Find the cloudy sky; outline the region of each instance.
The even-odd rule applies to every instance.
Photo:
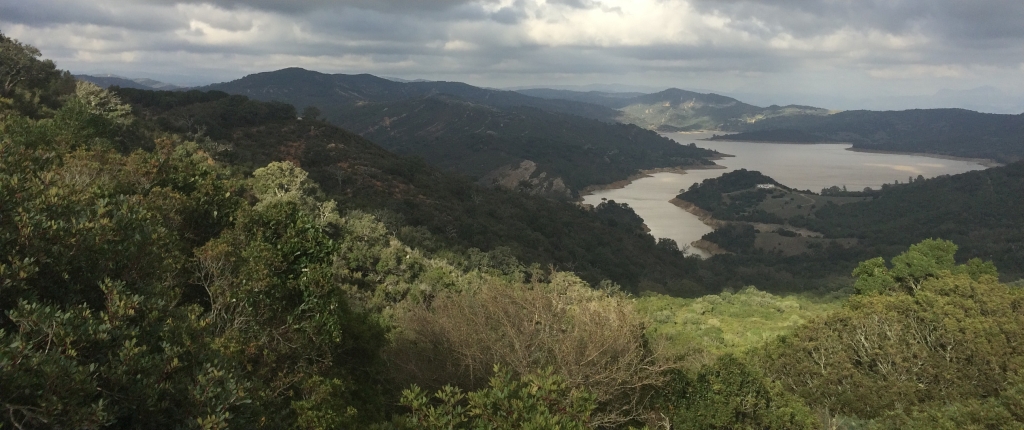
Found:
[[[225,0],[205,1],[143,0],[0,0],[0,32],[36,46],[61,67],[77,73],[147,77],[182,85],[195,85],[236,79],[250,73],[295,66],[331,73],[365,73],[410,79],[451,80],[492,87],[618,84],[653,90],[674,87],[732,95],[756,104],[802,103],[840,109],[862,108],[961,107],[1010,113],[1024,112],[1024,0],[313,0]]]

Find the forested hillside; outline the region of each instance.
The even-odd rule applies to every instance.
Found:
[[[327,75],[300,69],[284,70],[253,75],[238,80],[205,88],[245,95],[256,99],[286,102],[300,107],[312,106],[304,115],[322,119],[355,132],[399,154],[419,156],[432,165],[471,176],[483,183],[554,198],[573,199],[585,186],[605,184],[625,179],[645,169],[703,164],[714,152],[681,147],[672,141],[635,126],[610,123],[617,111],[596,105],[572,101],[535,98],[509,91],[490,90],[452,82],[394,82],[368,75]]]
[[[763,285],[793,283],[786,278],[827,278],[830,274],[845,274],[859,261],[874,256],[894,256],[911,244],[930,238],[950,239],[961,247],[957,259],[961,261],[977,258],[993,261],[1007,281],[1024,277],[1024,195],[1024,163],[1018,162],[1006,166],[929,179],[921,179],[898,185],[889,184],[879,190],[861,191],[826,190],[821,195],[795,191],[784,188],[758,189],[755,184],[776,182],[758,172],[738,170],[696,185],[678,196],[728,224],[704,237],[734,254],[716,257],[706,264],[712,272],[728,277],[729,267],[741,266],[748,270],[762,266]],[[756,281],[748,277],[743,282],[752,283]]]
[[[346,111],[335,123],[397,153],[421,157],[430,164],[478,178],[486,185],[490,180],[499,181],[514,172],[502,174],[500,168],[511,166],[516,169],[525,161],[536,164],[536,171],[521,173],[523,185],[538,187],[542,194],[575,197],[580,190],[589,185],[606,184],[627,178],[644,169],[714,164],[709,159],[715,152],[691,146],[682,146],[653,132],[630,125],[605,123],[523,106],[499,109],[445,96],[430,97],[389,103],[366,103]]]
[[[486,188],[390,153],[357,136],[324,123],[297,119],[294,107],[215,92],[109,91],[75,80],[30,48],[0,34],[0,82],[9,82],[0,100],[0,427],[21,429],[96,428],[467,430],[472,429],[847,429],[1024,428],[1024,289],[999,283],[995,265],[977,258],[958,265],[953,242],[926,239],[888,260],[872,258],[855,265],[850,295],[782,297],[750,288],[692,299],[629,294],[599,272],[604,262],[592,261],[591,283],[572,273],[580,267],[541,266],[517,259],[513,248],[482,251],[457,245],[480,237],[539,250],[540,258],[561,258],[552,246],[579,246],[579,252],[606,252],[640,274],[641,286],[658,286],[648,277],[697,263],[641,232],[638,218],[628,208],[608,203],[592,212],[542,198]],[[1018,174],[1008,168],[1001,180],[1010,184]],[[677,283],[684,293],[700,289],[695,284]],[[557,243],[543,237],[565,229]],[[435,235],[432,227],[454,227]]]
[[[794,143],[849,142],[859,149],[904,152],[915,152],[995,160],[1002,163],[1014,162],[1024,157],[1024,114],[1014,115],[981,113],[963,109],[917,109],[898,111],[872,111],[860,110],[833,112],[824,109],[798,105],[758,107],[724,96],[671,89],[654,94],[634,95],[532,89],[519,92],[537,97],[582,101],[620,110],[619,121],[636,124],[649,129],[665,132],[696,130],[714,130],[739,132],[715,137],[720,140]]]
[[[855,148],[905,152],[916,152],[991,159],[1004,163],[1014,162],[1024,157],[1024,114],[1014,115],[981,113],[962,109],[917,109],[901,111],[848,111],[825,116],[808,116],[804,115],[779,117],[728,128],[743,133],[718,137],[723,140],[776,141],[789,141],[822,142],[827,141],[852,143]]]
[[[132,79],[111,75],[97,76],[78,74],[75,79],[92,83],[102,88],[108,88],[114,86],[122,88],[131,88],[149,90],[177,90],[182,88],[171,84],[168,84],[150,79]]]
[[[513,258],[524,263],[572,270],[594,284],[608,278],[633,291],[648,283],[654,289],[670,287],[683,294],[682,280],[695,270],[696,261],[686,260],[670,247],[659,247],[653,238],[643,231],[642,220],[627,208],[608,203],[590,211],[574,204],[505,190],[478,186],[467,178],[446,173],[419,160],[397,156],[359,136],[321,121],[298,120],[292,106],[274,102],[259,102],[218,92],[158,92],[123,89],[119,91],[124,101],[133,105],[155,133],[165,130],[206,140],[207,151],[215,158],[246,173],[273,161],[290,161],[304,168],[329,197],[336,200],[343,210],[356,209],[372,212],[403,240],[436,252],[477,249],[488,253],[494,259]]]
[[[298,68],[290,68],[281,70],[250,75],[234,81],[207,86],[200,89],[222,91],[232,94],[245,95],[257,100],[286,102],[300,109],[310,106],[318,107],[328,120],[339,120],[344,110],[365,102],[392,102],[439,94],[454,96],[473,103],[496,107],[529,106],[552,112],[570,113],[579,116],[605,121],[613,121],[619,113],[612,109],[593,104],[566,100],[552,100],[527,96],[516,92],[481,88],[459,82],[432,81],[428,82],[397,82],[366,74],[359,75],[325,74]]]

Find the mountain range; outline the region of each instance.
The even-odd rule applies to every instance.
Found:
[[[146,78],[129,78],[121,76],[109,74],[101,75],[90,75],[80,74],[74,76],[76,79],[92,83],[104,88],[115,86],[123,88],[129,88],[149,90],[180,90],[186,88]]]
[[[634,125],[615,122],[621,112],[607,106],[573,100],[539,98],[511,91],[486,89],[455,82],[397,82],[368,75],[329,75],[294,68],[253,75],[234,81],[203,88],[265,100],[281,101],[300,107],[316,107],[309,112],[341,127],[352,130],[397,153],[422,157],[431,164],[468,175],[480,182],[551,197],[574,198],[586,186],[610,183],[626,179],[642,170],[675,167],[710,165],[715,152],[680,145],[649,130]]]
[[[781,107],[775,105],[764,108],[744,103],[736,99],[712,93],[705,94],[672,88],[651,94],[595,92],[581,92],[562,90],[541,89],[519,90],[524,94],[547,99],[565,99],[601,105],[620,111],[618,120],[663,132],[731,129],[746,123],[756,122],[768,118],[793,115],[829,115],[829,110],[815,107],[793,105]]]
[[[935,154],[994,160],[1001,163],[1011,163],[1024,158],[1024,114],[1015,115],[982,113],[961,109],[916,109],[903,111],[846,111],[824,116],[797,115],[776,117],[738,126],[732,129],[742,133],[715,137],[722,140],[777,142],[850,142],[856,149]]]
[[[666,167],[667,162],[652,162],[654,156],[667,149],[665,142],[631,129],[627,136],[645,136],[640,143],[623,141],[609,124],[620,123],[663,133],[698,130],[717,130],[737,133],[717,139],[770,142],[844,142],[865,150],[929,153],[952,156],[991,159],[1003,164],[1024,158],[1024,115],[991,114],[959,109],[920,109],[900,111],[837,111],[798,105],[758,107],[727,96],[671,88],[657,93],[594,91],[536,88],[511,91],[481,88],[458,82],[406,81],[385,79],[370,75],[325,74],[297,68],[248,75],[242,79],[201,88],[292,104],[299,108],[316,107],[321,118],[369,137],[393,151],[422,157],[431,163],[487,181],[547,195],[570,196],[587,185],[614,182],[642,170]],[[614,172],[598,175],[582,173],[587,170],[600,169],[599,159],[611,153],[576,156],[592,147],[621,152],[627,146],[648,155],[624,157],[637,161]],[[101,85],[149,89],[161,84],[139,79],[79,76]],[[574,136],[557,142],[533,140],[538,135],[552,136],[547,127],[560,122],[563,137]],[[517,129],[537,131],[513,136],[500,130],[513,117]],[[668,156],[689,163],[709,156],[690,152]],[[574,161],[556,154],[572,152]],[[544,155],[535,151],[545,147],[547,161]]]

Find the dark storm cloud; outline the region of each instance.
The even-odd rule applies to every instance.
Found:
[[[521,20],[527,16],[523,10],[512,7],[503,7],[491,15],[491,18],[495,21],[502,24],[511,25],[518,24]]]
[[[247,73],[297,66],[328,72],[385,74],[399,77],[462,80],[485,85],[519,85],[543,82],[617,81],[624,76],[654,76],[661,80],[646,85],[682,86],[673,80],[683,77],[709,89],[715,82],[759,86],[762,78],[799,88],[802,81],[791,76],[813,73],[829,88],[838,75],[859,79],[859,92],[875,81],[910,82],[929,88],[995,70],[992,80],[970,85],[1023,86],[1018,80],[1024,69],[1024,9],[1023,0],[695,0],[513,0],[184,0],[0,0],[0,30],[34,44],[65,68],[125,74],[148,70],[182,75],[201,74],[212,79],[235,78]],[[749,80],[725,80],[731,75]]]
[[[253,9],[279,12],[291,14],[304,13],[315,10],[342,8],[355,8],[398,13],[407,13],[421,11],[443,11],[467,4],[478,3],[474,0],[313,0],[186,0],[142,0],[149,3],[166,5],[185,4],[210,4],[231,9]]]
[[[897,34],[920,31],[959,43],[974,43],[978,40],[1020,39],[1024,37],[1024,0],[992,0],[976,1],[954,0],[710,0],[696,0],[692,3],[699,10],[708,12],[715,11],[742,23],[756,22],[776,31],[786,31],[801,36],[828,34],[840,27],[877,30]]]
[[[148,5],[119,5],[115,7],[107,7],[101,2],[85,2],[73,0],[36,0],[32,1],[10,0],[0,0],[0,21],[40,27],[64,24],[81,24],[124,28],[129,30],[151,32],[170,31],[188,23],[177,14],[167,14],[165,8]]]

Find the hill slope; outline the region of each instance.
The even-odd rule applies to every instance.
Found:
[[[337,124],[361,135],[396,153],[419,156],[433,165],[467,174],[487,184],[504,182],[511,188],[531,187],[542,194],[572,196],[588,185],[609,183],[627,178],[639,170],[692,165],[713,164],[705,158],[715,155],[712,151],[680,145],[653,132],[631,125],[606,123],[565,114],[552,113],[526,106],[499,108],[473,103],[446,96],[431,96],[390,103],[366,103],[350,109],[343,114]]]
[[[129,88],[149,90],[174,90],[181,89],[181,87],[149,79],[142,78],[138,79],[127,78],[114,75],[97,76],[87,75],[75,75],[76,79],[92,83],[104,88],[115,86],[123,88]]]
[[[564,100],[551,100],[527,96],[516,92],[481,88],[458,82],[397,82],[367,74],[352,75],[338,74],[325,74],[298,68],[289,68],[276,71],[254,74],[234,81],[211,85],[201,89],[222,91],[232,94],[245,95],[256,100],[281,101],[291,104],[300,109],[310,106],[318,107],[329,121],[338,120],[345,109],[367,102],[391,102],[437,94],[445,94],[455,96],[471,102],[497,107],[528,106],[554,112],[570,113],[584,117],[612,122],[619,114],[615,110],[593,104]]]
[[[787,130],[807,136],[809,140],[850,142],[857,148],[906,152],[921,152],[956,156],[993,159],[1005,163],[1021,159],[1024,155],[1024,115],[987,114],[961,109],[919,109],[902,111],[848,111],[826,116],[796,116],[772,118],[733,128],[744,133],[719,138],[731,140],[773,141],[768,135],[779,130]]]
[[[619,93],[581,92],[561,90],[539,89],[521,90],[522,93],[539,97],[582,101],[620,110],[619,121],[638,125],[642,127],[665,132],[695,130],[725,130],[735,128],[747,123],[755,122],[778,116],[801,115],[828,115],[828,110],[805,106],[772,106],[764,108],[747,104],[733,98],[711,93],[705,94],[673,88],[650,94],[630,95]]]
[[[414,159],[394,155],[362,137],[320,121],[296,120],[294,108],[286,104],[261,102],[217,92],[158,92],[121,89],[118,93],[155,127],[175,133],[195,135],[195,130],[204,130],[211,140],[206,147],[218,159],[249,171],[273,161],[289,160],[303,168],[342,209],[358,209],[378,215],[406,244],[430,252],[467,252],[471,247],[490,252],[476,257],[500,262],[512,257],[527,264],[571,270],[594,284],[607,278],[633,291],[643,288],[665,290],[681,295],[696,295],[704,290],[682,280],[696,271],[697,260],[684,258],[680,252],[658,244],[643,229],[642,221],[630,208],[607,203],[592,211],[570,203],[480,186]]]
[[[710,163],[704,159],[714,154],[709,151],[685,147],[634,126],[617,125],[609,122],[619,112],[602,106],[574,101],[541,99],[509,91],[490,90],[452,82],[396,82],[369,75],[328,75],[294,68],[248,76],[240,80],[208,87],[258,99],[280,101],[298,106],[316,106],[328,121],[354,131],[398,153],[420,156],[433,165],[470,175],[486,184],[499,184],[506,187],[553,197],[572,198],[587,185],[603,184],[625,179],[639,170]]]
[[[799,276],[814,273],[821,278],[846,274],[859,261],[873,255],[892,257],[911,244],[930,238],[948,239],[960,246],[957,256],[960,261],[976,258],[993,261],[1008,281],[1024,277],[1024,174],[1024,161],[1005,166],[895,185],[885,185],[882,189],[869,192],[846,192],[836,189],[825,195],[801,193],[779,187],[767,190],[755,188],[754,184],[775,182],[759,173],[739,170],[702,182],[678,196],[727,223],[724,227],[704,237],[735,254],[713,258],[709,263],[722,266],[712,270],[728,276],[729,267],[758,265]]]

